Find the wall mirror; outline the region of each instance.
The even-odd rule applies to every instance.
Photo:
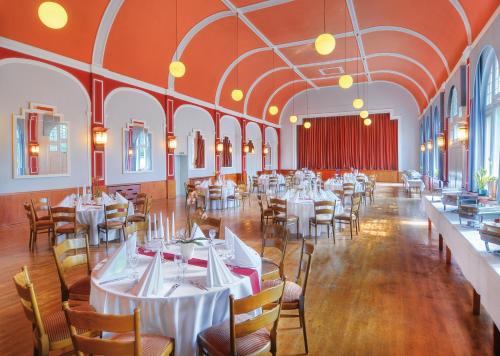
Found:
[[[55,107],[41,104],[30,103],[29,109],[22,109],[21,115],[13,115],[13,164],[14,178],[38,177],[47,176],[60,176],[69,175],[70,164],[69,163],[69,127],[68,122],[63,121],[63,115],[58,113]]]
[[[223,143],[222,160],[222,167],[229,168],[227,167],[232,167],[232,144],[229,138],[225,136],[222,142]]]
[[[203,137],[200,132],[201,131],[195,131],[193,138],[192,162],[192,165],[194,169],[201,169],[205,168],[205,141]]]
[[[266,143],[265,146],[266,150],[267,148],[267,153],[265,156],[265,166],[267,167],[271,167],[272,165],[273,160],[273,156],[272,147],[270,143]]]
[[[152,134],[142,121],[131,121],[124,130],[123,140],[124,142],[124,173],[135,173],[152,171]]]

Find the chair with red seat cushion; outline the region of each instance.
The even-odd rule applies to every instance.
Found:
[[[108,243],[109,239],[108,234],[110,230],[121,230],[125,240],[125,230],[128,214],[128,203],[115,203],[117,204],[105,205],[104,210],[105,222],[98,224],[98,234],[100,235],[101,232],[105,232],[106,240],[105,238],[106,249],[107,251]]]
[[[277,348],[276,341],[277,329],[285,282],[281,281],[277,285],[250,296],[236,300],[232,294],[229,299],[230,313],[230,319],[207,329],[198,334],[197,341],[200,355],[254,355],[270,352],[276,356]],[[249,315],[249,313],[262,307],[262,313],[256,316]],[[271,326],[270,330],[266,327]]]
[[[90,293],[90,278],[91,268],[89,260],[89,248],[87,236],[65,240],[58,245],[53,247],[53,253],[57,268],[61,286],[61,291],[62,301],[72,300],[83,301],[88,301]],[[81,272],[76,278],[72,272],[84,267],[83,276]]]
[[[64,235],[68,236],[72,234],[75,238],[79,234],[84,234],[89,237],[89,232],[90,228],[89,225],[83,224],[78,224],[76,220],[76,207],[51,207],[49,210],[50,219],[54,225],[53,229],[54,237],[54,241],[56,241],[57,236]]]
[[[23,204],[24,209],[30,225],[29,251],[33,251],[37,240],[38,234],[43,233],[47,233],[48,237],[49,245],[52,246],[54,242],[53,239],[53,223],[50,219],[46,219],[36,220],[35,214],[32,203],[27,202]]]
[[[103,314],[93,311],[88,311],[76,310],[70,307],[66,301],[63,306],[74,349],[80,355],[86,354],[121,355],[174,355],[174,339],[160,335],[152,334],[141,334],[140,329],[140,309],[136,308],[133,315],[119,315]],[[106,340],[95,335],[99,332],[104,332],[117,333],[112,337]],[[94,334],[81,333],[80,330],[93,330]]]

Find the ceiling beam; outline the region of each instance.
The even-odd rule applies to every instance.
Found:
[[[362,59],[364,70],[366,73],[369,81],[371,81],[371,77],[367,61],[360,31],[356,13],[354,5],[352,0],[346,0],[346,5],[348,9],[352,24],[355,36],[359,51],[360,56]]]

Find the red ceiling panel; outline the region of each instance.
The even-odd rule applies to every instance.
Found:
[[[407,89],[410,93],[415,99],[421,111],[427,105],[427,101],[425,97],[419,89],[414,83],[407,79],[398,75],[387,73],[371,74],[372,80],[389,81],[400,85]]]
[[[360,60],[353,60],[355,61],[341,62],[304,67],[300,67],[301,72],[308,78],[316,78],[320,77],[336,75],[340,75],[344,73],[349,73],[351,74],[364,72],[363,62]]]
[[[277,105],[281,110],[293,96],[302,91],[311,87],[304,82],[300,82],[293,85],[288,85],[277,94],[273,99],[273,104]],[[279,122],[279,115],[273,116],[266,112],[265,120],[278,124]],[[293,112],[298,115],[302,114],[306,114],[306,112]]]
[[[476,0],[472,1],[468,0],[459,0],[466,13],[468,20],[469,20],[472,32],[472,40],[474,40],[480,32],[488,20],[500,4],[498,0]]]

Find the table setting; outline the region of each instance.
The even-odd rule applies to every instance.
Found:
[[[239,237],[226,227],[225,232],[225,240],[214,240],[215,233],[207,239],[197,226],[193,226],[191,234],[187,236],[187,229],[181,228],[169,237],[169,228],[157,225],[158,232],[148,228],[147,236],[142,244],[135,234],[125,242],[106,260],[100,262],[92,271],[90,302],[100,313],[129,314],[137,307],[141,307],[141,330],[146,333],[156,333],[176,338],[176,355],[196,355],[196,337],[199,332],[229,318],[228,300],[231,293],[238,299],[260,292],[261,260],[259,254],[244,243]],[[193,245],[193,249],[182,249],[186,245]],[[175,231],[174,224],[171,231]]]
[[[271,177],[276,177],[278,186],[277,188],[281,185],[285,185],[285,177],[281,174],[263,174],[258,177],[258,185],[262,187],[265,192],[269,191],[269,181]]]
[[[325,190],[332,191],[343,191],[343,184],[346,183],[353,183],[355,186],[355,193],[360,193],[364,192],[364,184],[355,180],[347,180],[340,178],[331,178],[325,181],[324,186]]]
[[[234,201],[228,202],[226,198],[230,195],[234,194],[235,189],[238,185],[233,181],[220,178],[213,182],[207,179],[208,180],[199,181],[195,182],[197,190],[203,194],[205,198],[205,203],[206,209],[212,209],[212,206],[209,201],[209,186],[214,185],[221,186],[222,190],[222,195],[226,205],[226,207],[233,207]],[[217,208],[217,205],[214,206]]]

